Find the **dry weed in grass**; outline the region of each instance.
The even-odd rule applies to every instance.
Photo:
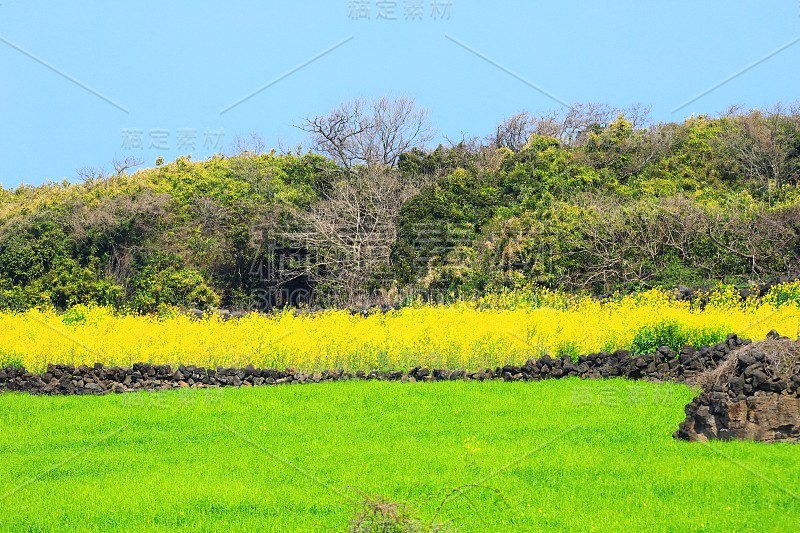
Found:
[[[361,509],[350,525],[350,532],[355,533],[375,533],[379,532],[392,533],[404,533],[428,531],[440,531],[431,527],[427,527],[422,521],[418,519],[408,505],[392,501],[382,497],[368,497],[363,500]]]
[[[426,522],[418,518],[417,514],[408,504],[395,502],[382,497],[365,497],[362,501],[362,507],[355,519],[351,523],[350,532],[355,533],[392,532],[402,533],[415,532],[439,532],[449,530],[448,523],[439,523],[439,517],[445,507],[451,500],[462,497],[467,501],[472,511],[472,518],[480,520],[481,511],[472,501],[467,492],[476,489],[484,489],[494,494],[498,501],[502,502],[507,510],[511,508],[501,491],[495,488],[478,484],[465,484],[451,489],[438,491],[430,496],[427,501],[443,496],[437,507],[432,519]]]
[[[709,389],[716,385],[727,382],[733,377],[741,355],[749,354],[760,359],[763,354],[764,370],[768,377],[788,378],[795,373],[800,365],[800,341],[796,341],[786,338],[767,338],[767,339],[743,346],[733,351],[714,369],[699,375],[696,379],[696,384],[701,386],[705,389]]]

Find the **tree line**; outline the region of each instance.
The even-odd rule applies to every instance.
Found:
[[[430,148],[434,134],[426,112],[408,98],[346,102],[325,115],[309,117],[298,126],[308,134],[308,150],[268,151],[258,135],[238,140],[232,153],[194,162],[188,157],[134,172],[137,160],[114,161],[114,173],[82,168],[79,181],[0,189],[0,307],[11,309],[98,303],[136,312],[154,312],[167,306],[263,309],[286,305],[358,305],[394,303],[409,295],[476,294],[536,284],[599,295],[656,286],[746,284],[797,277],[800,270],[800,107],[782,105],[756,111],[733,107],[719,116],[693,116],[680,123],[652,123],[645,105],[620,109],[600,104],[580,104],[548,114],[517,113],[501,122],[489,136],[452,140]]]

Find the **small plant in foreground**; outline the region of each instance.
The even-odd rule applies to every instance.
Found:
[[[396,502],[380,497],[368,497],[363,500],[361,509],[350,525],[350,532],[355,533],[371,533],[375,532],[398,533],[419,532],[428,530],[433,531],[439,531],[434,528],[427,529],[422,521],[418,519],[406,504]]]

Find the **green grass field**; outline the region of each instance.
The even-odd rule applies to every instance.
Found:
[[[671,436],[695,392],[684,386],[612,381],[567,380],[530,383],[460,382],[413,384],[368,382],[81,397],[38,397],[0,393],[0,531],[151,530],[346,530],[367,497],[406,503],[408,514],[463,531],[505,530],[796,531],[800,522],[800,446],[732,442],[707,444],[676,442]]]

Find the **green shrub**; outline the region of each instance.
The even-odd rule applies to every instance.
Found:
[[[712,345],[724,341],[732,328],[723,326],[718,328],[687,328],[687,339],[685,343],[696,347],[706,345]]]
[[[686,338],[684,331],[681,325],[675,321],[670,320],[652,324],[646,325],[638,329],[635,334],[631,346],[631,351],[635,354],[649,354],[653,353],[661,346],[668,346],[674,350],[678,349],[684,345]]]
[[[197,307],[204,309],[211,307],[217,307],[220,303],[220,297],[199,271],[187,268],[179,269],[172,267],[161,269],[148,265],[135,280],[135,291],[129,301],[130,308],[136,311],[148,313],[163,313],[163,308],[172,306],[185,307]]]
[[[82,267],[73,258],[59,258],[54,264],[53,268],[44,279],[49,287],[51,304],[59,309],[68,309],[74,306],[91,304],[102,305],[116,305],[124,294],[124,289],[102,274],[97,258],[91,259],[88,266]]]
[[[86,323],[88,307],[84,305],[76,305],[66,310],[61,317],[62,321],[65,325],[73,325]]]
[[[0,351],[0,368],[13,367],[20,368],[24,367],[21,356],[11,353]]]
[[[790,303],[800,306],[800,281],[793,281],[795,282],[779,284],[772,287],[764,297],[763,302],[772,304],[777,307]]]
[[[631,345],[631,351],[637,355],[655,353],[660,346],[667,346],[677,352],[685,345],[691,345],[696,347],[704,345],[712,345],[725,340],[730,328],[726,327],[712,328],[690,328],[674,320],[666,320],[653,324],[645,325],[637,330]]]
[[[569,356],[573,360],[577,360],[578,356],[583,352],[579,344],[574,341],[567,340],[560,343],[559,344],[556,349],[556,357]]]

